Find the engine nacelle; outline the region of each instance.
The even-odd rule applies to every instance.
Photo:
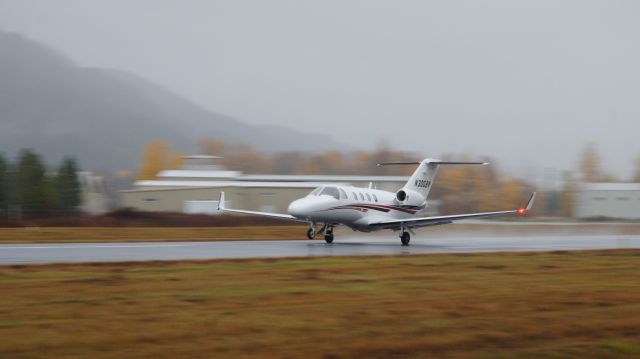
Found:
[[[395,200],[399,203],[409,205],[415,205],[417,206],[423,204],[426,200],[419,192],[404,188],[396,192]]]
[[[396,200],[400,202],[404,202],[407,198],[407,196],[406,191],[403,190],[399,190],[396,194]]]

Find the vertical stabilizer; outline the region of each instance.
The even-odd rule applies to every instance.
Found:
[[[418,167],[404,186],[403,189],[408,189],[421,194],[425,200],[428,196],[439,167],[438,161],[440,160],[426,159],[421,161]]]
[[[436,175],[440,166],[445,165],[487,165],[487,162],[461,162],[443,161],[436,159],[425,159],[420,162],[402,162],[384,163],[378,164],[378,166],[385,165],[419,165],[408,181],[403,187],[403,189],[410,190],[421,194],[426,199],[429,193]]]

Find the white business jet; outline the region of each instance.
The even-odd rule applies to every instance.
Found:
[[[224,192],[221,192],[218,209],[224,212],[263,216],[309,223],[307,238],[312,239],[319,233],[323,233],[326,243],[332,243],[334,238],[333,233],[334,227],[342,225],[357,231],[368,232],[386,229],[399,231],[402,245],[408,245],[414,228],[445,224],[460,220],[483,217],[490,217],[513,214],[524,215],[532,208],[535,198],[535,191],[524,206],[514,210],[425,217],[416,215],[427,207],[427,198],[439,167],[446,165],[488,165],[484,162],[453,162],[434,159],[425,159],[420,162],[404,162],[382,163],[377,165],[419,165],[416,170],[405,185],[395,193],[369,188],[329,185],[318,187],[305,197],[293,201],[288,208],[289,214],[282,214],[230,209],[224,207]]]

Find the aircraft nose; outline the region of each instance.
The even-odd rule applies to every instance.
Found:
[[[298,218],[302,218],[305,217],[304,202],[302,199],[299,199],[294,201],[289,205],[288,209],[288,213],[293,216]]]

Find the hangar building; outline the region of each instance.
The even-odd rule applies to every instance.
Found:
[[[310,193],[314,188],[328,184],[351,185],[358,187],[368,187],[371,181],[377,189],[395,191],[403,186],[410,177],[404,176],[368,176],[336,175],[274,175],[244,174],[238,171],[227,170],[216,163],[220,157],[210,156],[188,156],[182,168],[177,170],[167,170],[160,172],[156,180],[145,180],[135,181],[133,189],[120,191],[120,206],[147,211],[166,211],[192,213],[204,213],[215,214],[220,192],[225,191],[225,205],[229,208],[270,212],[286,213],[289,203]],[[438,201],[430,201],[424,215],[437,214]]]
[[[589,218],[602,217],[626,219],[640,219],[640,183],[586,183],[581,185],[574,191],[573,206],[573,216],[579,218]]]

